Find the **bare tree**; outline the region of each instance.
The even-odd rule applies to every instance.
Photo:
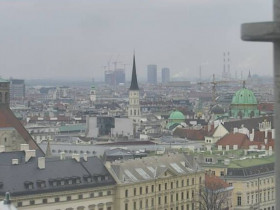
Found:
[[[206,181],[205,186],[201,186],[200,190],[199,191],[198,201],[200,210],[227,210],[230,208],[231,204],[231,198],[232,190],[233,188],[228,185],[223,183],[223,181],[221,182],[208,181],[210,180]]]

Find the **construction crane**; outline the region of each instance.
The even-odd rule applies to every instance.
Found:
[[[212,84],[212,105],[213,107],[216,103],[217,105],[217,101],[216,100],[218,99],[217,94],[216,86],[219,84],[236,83],[240,83],[242,81],[225,81],[227,80],[216,81],[215,76],[215,74],[213,74],[213,78],[211,82],[202,82],[196,83],[200,85],[207,84]],[[243,80],[242,82],[244,82]]]

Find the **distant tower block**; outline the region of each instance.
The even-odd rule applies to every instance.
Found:
[[[162,68],[162,83],[164,83],[165,84],[170,82],[170,69],[168,68]]]
[[[1,106],[5,106],[9,107],[10,101],[10,95],[9,91],[10,87],[10,82],[7,80],[3,80],[5,79],[0,78],[0,104]]]
[[[137,78],[136,69],[135,59],[135,55],[134,54],[133,61],[133,65],[132,74],[131,85],[129,89],[129,101],[128,114],[128,118],[133,119],[133,120],[135,123],[139,123],[141,114],[140,111],[139,94],[139,90]]]
[[[91,86],[90,95],[90,100],[92,106],[96,101],[96,93],[95,86],[93,85]]]
[[[147,66],[147,80],[148,84],[152,84],[156,85],[157,83],[157,65],[151,64]]]

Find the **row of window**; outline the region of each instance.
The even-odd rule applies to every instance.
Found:
[[[186,193],[186,196],[184,192],[173,194],[175,195],[171,194],[170,196],[164,195],[166,196],[158,196],[158,200],[157,204],[159,205],[164,204],[169,204],[171,203],[185,200],[186,197],[187,201],[189,199],[194,199],[194,190],[192,190],[190,194],[188,190]],[[134,209],[137,209],[138,206],[140,209],[144,207],[144,203],[145,201],[145,206],[146,208],[150,206],[153,207],[154,205],[154,198],[152,197],[151,199],[147,199],[138,201],[134,201],[133,203]]]
[[[249,186],[254,187],[254,186],[257,187],[259,182],[259,186],[260,185],[264,184],[274,183],[274,178],[272,177],[270,178],[259,179],[259,181],[258,180],[249,182],[247,182],[247,188],[251,187]]]
[[[170,208],[170,210],[181,210],[179,209],[184,210],[195,210],[195,205],[196,204],[193,203],[189,204],[177,206],[174,208]],[[137,207],[134,202],[133,210],[141,209],[145,209],[144,208],[140,206],[138,209]],[[128,208],[130,207],[129,206],[128,203],[125,203],[125,210],[132,210]],[[161,203],[160,205],[159,203],[157,207],[160,207]],[[148,208],[148,206],[145,206],[145,208]],[[153,204],[152,207],[154,206]]]
[[[79,194],[77,198],[73,198],[73,196],[69,195],[70,196],[66,196],[66,200],[69,201],[79,199],[87,198],[102,197],[104,195],[102,191],[98,192],[97,193],[97,197],[94,192],[91,192],[89,195],[89,197],[84,197],[84,195],[83,194]],[[43,198],[42,200],[42,204],[52,203],[52,200],[51,202],[47,199],[49,198]],[[54,202],[59,202],[61,201],[60,197],[55,197],[54,200]],[[19,207],[23,206],[23,202],[21,201],[20,200],[17,204],[17,207]],[[29,203],[29,205],[35,205],[35,200],[30,200]],[[107,195],[111,195],[111,191],[109,191],[111,190],[107,191]]]
[[[274,190],[271,190],[271,192],[269,191],[264,191],[259,193],[249,195],[247,195],[247,204],[252,204],[260,202],[260,203],[262,202],[271,201],[269,200],[274,200]]]
[[[188,186],[192,186],[195,185],[195,178],[191,178],[193,179],[187,179],[186,182],[186,186],[185,184],[185,180],[181,180],[181,184],[179,181],[174,182],[170,182],[170,184],[166,183],[164,185],[162,184],[158,184],[158,191],[166,190],[171,189],[182,187]],[[137,188],[134,188],[133,191],[133,195],[136,196],[137,194],[140,195],[144,194],[143,193],[147,194],[151,192],[152,193],[153,193],[155,189],[155,185],[150,185],[152,186],[140,187],[139,186],[139,191],[137,192]],[[125,197],[128,197],[129,193],[129,189],[126,189],[125,192]],[[199,177],[199,184],[202,184],[202,177]],[[145,188],[145,193],[144,191]],[[138,193],[139,192],[139,194]]]

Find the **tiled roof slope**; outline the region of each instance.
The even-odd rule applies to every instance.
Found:
[[[51,158],[45,158],[45,169],[39,169],[38,167],[37,158],[32,158],[27,162],[25,162],[23,150],[22,152],[8,152],[0,153],[0,157],[1,161],[0,166],[0,196],[4,196],[5,192],[9,192],[13,195],[23,195],[43,193],[59,191],[64,191],[110,185],[116,184],[114,180],[99,158],[95,157],[88,157],[87,161],[81,158],[79,162],[74,159],[67,159],[63,160]],[[19,165],[12,165],[12,160],[9,158],[15,158],[19,159]],[[25,185],[32,183],[33,187],[30,188]],[[44,183],[43,187],[38,184],[40,183]],[[73,183],[68,183],[70,179]],[[55,185],[51,184],[56,181]]]

